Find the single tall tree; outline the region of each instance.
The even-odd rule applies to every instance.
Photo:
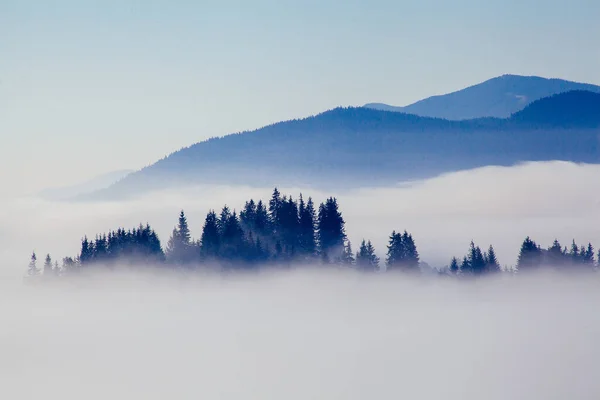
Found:
[[[44,276],[49,277],[51,274],[52,276],[52,270],[53,266],[52,261],[50,254],[47,254],[44,264],[43,271]]]
[[[39,275],[40,271],[37,267],[37,257],[36,255],[33,251],[28,268],[28,275],[31,276],[35,276]]]

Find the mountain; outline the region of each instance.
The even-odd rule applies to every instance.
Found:
[[[532,102],[556,94],[578,90],[582,90],[600,93],[600,86],[557,79],[550,79],[533,76],[503,75],[449,94],[430,97],[404,107],[397,107],[379,103],[368,103],[364,107],[387,111],[403,112],[422,116],[442,118],[452,120],[460,120],[487,117],[507,118],[514,113],[521,110]]]
[[[69,186],[52,188],[48,188],[40,192],[38,196],[47,200],[64,200],[79,196],[81,196],[95,192],[99,190],[107,188],[134,171],[130,170],[119,170],[100,175],[85,182]]]
[[[248,184],[253,185],[305,185],[327,187],[336,186],[349,187],[392,184],[405,180],[429,177],[446,172],[489,165],[509,165],[526,161],[559,160],[592,163],[600,162],[599,134],[600,122],[600,94],[586,91],[573,91],[538,100],[507,119],[488,118],[460,121],[455,121],[363,108],[337,108],[312,117],[277,123],[260,129],[207,140],[176,152],[152,165],[132,174],[105,190],[94,194],[93,198],[126,196],[151,190],[192,183]]]

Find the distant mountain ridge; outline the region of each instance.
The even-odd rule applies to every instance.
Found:
[[[245,184],[264,186],[280,185],[353,186],[388,184],[436,175],[440,173],[489,165],[511,165],[519,162],[558,160],[591,163],[600,163],[600,150],[598,136],[600,125],[600,94],[586,91],[572,91],[536,101],[508,119],[488,118],[456,121],[362,108],[337,108],[312,117],[281,122],[252,131],[206,140],[176,152],[150,166],[129,175],[108,189],[95,193],[93,198],[118,197],[184,184],[195,183]]]
[[[535,76],[524,76],[507,74],[486,81],[448,94],[433,96],[403,107],[398,107],[380,103],[368,103],[364,107],[386,111],[401,112],[429,117],[442,118],[452,120],[461,120],[487,117],[506,118],[535,101],[552,95],[570,91],[581,90],[600,93],[600,86],[557,79],[551,79]]]

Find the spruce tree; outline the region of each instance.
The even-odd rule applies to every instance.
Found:
[[[50,254],[46,254],[48,255],[46,256],[43,268],[43,272],[44,276],[49,277],[51,274],[52,276],[52,270],[53,266],[52,261]]]
[[[355,261],[354,256],[352,249],[351,242],[349,241],[348,240],[344,247],[344,251],[340,260],[340,264],[347,266],[352,266],[353,265]]]
[[[472,269],[469,261],[467,257],[468,256],[464,256],[460,266],[460,275],[468,275],[472,274]]]
[[[169,262],[180,265],[188,264],[194,260],[194,243],[192,242],[187,219],[183,210],[180,213],[177,226],[174,229],[167,245],[166,257]],[[135,237],[141,233],[139,230],[133,230],[131,236]]]
[[[413,270],[418,269],[420,261],[418,252],[412,236],[405,230],[402,238],[403,244],[405,251],[405,264],[407,269]]]
[[[456,275],[459,273],[460,269],[458,262],[458,260],[456,257],[452,257],[449,267],[449,272],[454,275]]]
[[[200,243],[201,255],[205,258],[215,258],[218,256],[221,242],[219,233],[218,220],[215,212],[212,209],[207,215],[204,224]]]
[[[261,199],[257,204],[254,224],[256,232],[261,235],[265,235],[268,233],[269,225],[269,218],[267,210]]]
[[[346,235],[345,232],[345,222],[339,209],[336,198],[331,197],[319,206],[318,223],[318,234],[319,249],[324,260],[328,260],[328,262],[339,259],[344,255]]]
[[[593,268],[595,262],[594,255],[594,249],[591,243],[588,243],[588,245],[583,254],[583,264],[587,267]]]
[[[519,273],[529,271],[537,268],[541,266],[542,259],[541,254],[541,249],[528,235],[522,244],[519,254],[517,264],[517,269]]]
[[[479,246],[475,246],[474,242],[471,240],[468,256],[470,271],[468,271],[474,275],[480,275],[484,273],[486,268],[486,264],[483,255]]]
[[[565,255],[563,251],[562,247],[559,241],[556,238],[553,243],[547,250],[545,260],[546,264],[551,267],[563,267],[565,264]]]
[[[405,251],[403,242],[402,238],[402,234],[393,231],[389,238],[387,249],[387,253],[386,262],[388,270],[400,269],[404,260],[405,256]]]
[[[364,238],[359,249],[356,255],[356,265],[357,269],[364,271],[375,271],[379,269],[379,258],[375,255],[375,250],[370,240],[366,243]]]
[[[272,226],[274,232],[277,233],[279,229],[279,213],[281,206],[282,202],[282,198],[280,193],[276,187],[275,187],[272,194],[271,198],[269,202],[269,219]]]
[[[39,275],[40,271],[37,267],[37,258],[35,252],[33,252],[30,261],[28,268],[28,275],[31,277]]]
[[[501,267],[498,261],[496,256],[495,251],[492,245],[490,245],[486,254],[486,272],[491,273],[501,272]]]

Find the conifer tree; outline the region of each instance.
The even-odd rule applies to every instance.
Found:
[[[344,247],[344,251],[340,260],[340,264],[347,266],[352,266],[353,265],[355,261],[354,256],[352,249],[351,242],[349,241],[348,240]]]
[[[571,258],[572,265],[573,264],[577,264],[579,260],[579,248],[573,239],[570,250],[569,255]]]
[[[470,270],[469,272],[475,275],[480,275],[484,273],[486,268],[486,263],[484,259],[483,255],[479,246],[475,246],[474,242],[471,240],[468,256]]]
[[[272,194],[271,198],[269,202],[269,219],[275,233],[277,233],[279,229],[279,212],[281,207],[282,201],[281,193],[278,191],[277,187],[275,187]]]
[[[555,239],[552,245],[548,249],[546,255],[546,262],[548,266],[555,267],[563,267],[565,263],[565,255],[563,251],[562,247],[559,241]]]
[[[400,268],[404,258],[405,251],[402,238],[402,234],[393,231],[389,238],[387,255],[386,262],[388,271],[389,270]]]
[[[356,263],[357,269],[364,271],[375,271],[379,269],[379,258],[375,255],[375,250],[370,240],[367,242],[363,239],[362,243],[356,256]]]
[[[167,260],[172,263],[181,265],[188,264],[194,260],[194,249],[186,216],[183,210],[179,214],[178,224],[174,230],[168,242],[166,254]],[[133,236],[136,236],[134,231]]]
[[[345,222],[339,209],[336,198],[331,197],[319,206],[318,221],[318,233],[319,249],[324,260],[332,261],[338,259],[344,255],[346,235],[345,232]]]
[[[315,221],[316,219],[314,205],[310,196],[306,205],[301,194],[300,196],[299,205],[299,245],[301,252],[305,259],[309,259],[315,256],[317,249],[315,230]]]
[[[587,247],[583,253],[583,264],[587,267],[593,267],[595,262],[594,255],[594,249],[591,243],[590,244],[589,242]]]
[[[458,263],[458,259],[456,257],[452,257],[449,267],[449,271],[451,274],[456,275],[460,272],[460,267]]]
[[[542,260],[540,247],[528,236],[522,244],[519,254],[517,264],[517,269],[520,273],[528,271],[540,267]]]
[[[212,210],[207,214],[203,228],[201,239],[201,247],[200,247],[202,256],[206,258],[215,258],[218,256],[221,242],[219,233],[218,220],[215,212]]]
[[[419,265],[420,261],[418,252],[412,236],[406,231],[402,234],[393,231],[389,239],[388,249],[386,262],[388,270],[419,271]]]
[[[265,235],[268,233],[269,225],[269,218],[267,210],[261,199],[257,204],[254,225],[255,223],[255,229],[258,234]]]
[[[418,269],[420,260],[418,252],[412,236],[405,229],[402,239],[405,251],[405,259],[406,267],[410,269]]]
[[[43,271],[44,276],[45,276],[49,277],[52,273],[52,266],[53,268],[52,260],[50,254],[47,254],[44,264]]]
[[[490,245],[487,252],[486,253],[486,272],[491,273],[501,272],[501,267],[497,259],[497,257],[494,249],[492,245]]]
[[[30,261],[28,268],[28,274],[30,277],[39,275],[40,271],[37,267],[37,258],[35,252],[33,252]]]
[[[472,269],[469,261],[467,257],[468,256],[464,256],[461,263],[460,268],[460,275],[469,275],[472,273]]]

